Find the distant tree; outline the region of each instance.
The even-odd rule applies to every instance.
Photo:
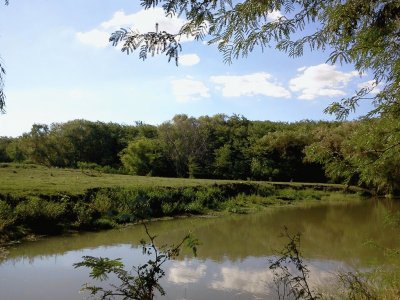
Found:
[[[189,177],[189,161],[191,164],[191,170],[196,169],[196,173],[199,171],[198,166],[193,165],[202,160],[207,152],[207,143],[206,145],[207,135],[200,123],[196,118],[181,114],[182,115],[177,115],[169,122],[165,122],[158,127],[159,137],[160,141],[165,145],[167,157],[174,163],[176,174],[179,177]]]
[[[7,153],[7,148],[13,140],[13,138],[7,137],[0,137],[0,162],[9,162],[12,160]]]
[[[352,121],[354,122],[347,122],[342,124],[336,128],[331,128],[327,127],[317,128],[313,133],[317,141],[306,147],[305,151],[307,160],[313,162],[323,165],[326,174],[333,182],[351,184],[356,184],[358,180],[357,179],[359,175],[357,169],[349,160],[351,153],[347,152],[353,150],[343,146],[348,138],[353,132],[357,130],[359,126],[359,122]]]
[[[304,152],[305,148],[313,142],[313,136],[310,129],[318,128],[319,124],[308,124],[303,122],[299,122],[290,126],[288,125],[283,129],[268,133],[251,145],[252,159],[251,167],[254,178],[261,179],[271,179],[277,181],[291,181],[289,180],[308,182],[324,182],[326,179],[321,165],[304,160],[305,156]]]
[[[331,51],[327,57],[327,63],[351,63],[360,74],[372,73],[373,79],[350,96],[334,102],[325,109],[325,113],[334,114],[339,121],[347,118],[351,112],[354,112],[361,101],[370,101],[374,107],[364,116],[368,118],[378,117],[384,122],[398,119],[400,111],[400,2],[396,0],[377,1],[373,0],[243,0],[239,1],[223,0],[201,0],[197,1],[177,0],[144,0],[140,2],[146,10],[160,5],[167,15],[177,15],[186,17],[187,21],[178,33],[174,34],[158,30],[148,33],[139,33],[135,31],[121,30],[114,33],[109,40],[115,45],[123,43],[122,51],[129,53],[140,47],[140,58],[146,59],[148,54],[163,53],[178,63],[178,53],[180,49],[179,38],[188,34],[199,40],[207,38],[209,44],[216,44],[223,55],[223,60],[228,63],[241,56],[247,56],[257,47],[263,49],[271,46],[286,53],[291,57],[299,57],[303,55],[305,47],[314,50]],[[400,147],[400,140],[395,131],[391,133],[394,139],[385,151],[379,150],[376,156],[370,156],[369,164],[375,165],[378,170],[383,156],[395,158]],[[361,166],[355,167],[355,162],[343,164],[347,159],[342,160],[331,156],[329,165],[330,173],[349,166],[344,175],[350,182],[359,175]],[[365,141],[364,147],[372,147],[368,151],[373,152],[374,135],[366,135],[361,138]],[[254,170],[260,170],[261,163],[253,160],[246,165],[251,164]],[[345,150],[357,153],[354,148]],[[335,160],[339,166],[334,166]]]
[[[218,177],[226,179],[230,179],[232,175],[233,168],[232,153],[230,146],[227,144],[215,150],[215,161],[214,163],[215,173]]]
[[[155,176],[160,175],[161,171],[159,170],[163,168],[162,162],[164,155],[164,151],[159,140],[153,139],[143,137],[130,142],[127,148],[124,149],[121,153],[121,160],[125,168],[131,172],[137,175],[151,175]]]
[[[30,160],[40,164],[51,165],[49,157],[50,152],[49,149],[49,127],[45,124],[33,124],[30,133],[25,135],[24,140],[25,147],[25,151]]]
[[[356,121],[344,123],[335,128],[322,128],[314,132],[317,139],[316,142],[306,147],[306,158],[311,161],[317,162],[323,165],[326,173],[333,180],[350,184],[356,184],[370,188],[381,194],[400,194],[400,150],[399,146],[400,142],[400,122],[398,118],[392,117],[393,118],[386,117],[368,120]]]
[[[12,161],[17,162],[22,162],[27,159],[25,151],[22,149],[24,148],[22,144],[21,146],[21,138],[17,139],[15,139],[8,144],[6,148],[6,154]]]

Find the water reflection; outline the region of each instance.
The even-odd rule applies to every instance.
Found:
[[[269,268],[269,262],[277,257],[249,257],[240,262],[227,260],[221,263],[210,260],[201,261],[197,260],[185,261],[174,261],[167,268],[167,279],[164,283],[168,295],[173,295],[181,299],[276,299],[276,295],[277,287],[273,281],[274,277],[272,272]],[[340,270],[345,270],[346,266],[342,262],[313,260],[306,263],[310,271],[310,276],[308,282],[313,289],[325,284],[334,282],[336,272]],[[288,266],[291,272],[295,275],[295,271],[292,266]],[[195,293],[198,290],[203,291],[199,294]],[[207,298],[205,298],[203,293],[207,293]]]
[[[271,282],[272,274],[268,268],[268,260],[274,257],[287,241],[278,237],[284,224],[293,232],[302,232],[302,251],[307,260],[311,272],[310,282],[316,286],[329,281],[334,270],[346,268],[352,265],[364,267],[386,263],[386,258],[381,248],[364,246],[366,241],[373,240],[385,247],[391,248],[400,247],[399,233],[385,225],[385,219],[388,212],[399,209],[397,203],[368,202],[360,201],[355,203],[344,203],[340,205],[321,205],[299,208],[275,208],[258,214],[246,215],[237,215],[221,218],[191,218],[157,222],[150,224],[150,232],[159,236],[157,241],[160,245],[165,244],[176,243],[190,230],[203,243],[198,252],[199,257],[194,260],[188,253],[183,253],[182,260],[172,261],[166,265],[166,275],[162,283],[167,292],[167,299],[274,299],[275,288]],[[115,258],[121,257],[127,266],[137,265],[144,262],[138,242],[146,234],[141,226],[134,226],[121,229],[95,233],[72,234],[68,236],[51,238],[16,246],[11,249],[8,257],[0,263],[0,299],[15,300],[28,299],[32,300],[63,299],[73,300],[84,299],[85,295],[79,294],[80,286],[89,280],[88,270],[77,270],[72,267],[73,263],[80,261],[82,256],[87,255]]]
[[[214,289],[221,290],[228,290],[263,295],[272,294],[268,287],[271,283],[273,279],[273,275],[271,271],[267,269],[261,270],[245,270],[241,269],[237,266],[233,266],[229,267],[222,267],[219,274],[218,279],[210,283],[210,287]]]
[[[193,283],[198,282],[201,278],[205,276],[207,268],[206,264],[196,264],[194,260],[186,260],[182,261],[176,261],[169,267],[168,274],[168,281],[178,284]]]

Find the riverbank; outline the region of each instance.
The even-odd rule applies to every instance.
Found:
[[[155,218],[191,215],[230,213],[247,213],[261,210],[267,207],[277,205],[294,205],[311,201],[321,201],[350,198],[355,194],[364,192],[356,188],[347,188],[341,185],[298,183],[277,183],[269,182],[163,178],[105,174],[96,172],[68,169],[47,168],[42,166],[21,164],[1,164],[0,169],[0,243],[4,244],[13,240],[18,240],[34,235],[55,235],[70,231],[82,231],[107,229],[134,222],[144,218]]]

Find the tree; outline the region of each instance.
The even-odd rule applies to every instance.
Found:
[[[111,36],[110,40],[114,45],[123,42],[122,51],[128,54],[140,47],[140,59],[146,59],[148,54],[164,53],[170,58],[178,62],[178,53],[181,47],[179,37],[183,35],[191,35],[198,39],[210,37],[209,44],[217,44],[219,50],[223,53],[224,61],[230,63],[235,58],[246,56],[257,47],[263,48],[273,46],[278,50],[286,52],[292,57],[302,56],[304,47],[308,46],[311,50],[332,50],[327,61],[331,63],[353,63],[356,69],[361,73],[371,70],[374,78],[373,84],[357,91],[354,96],[333,103],[326,109],[326,113],[334,113],[340,119],[347,117],[350,112],[354,111],[360,100],[369,98],[376,106],[367,116],[389,113],[400,113],[400,3],[396,0],[377,1],[373,0],[244,0],[240,1],[222,0],[201,0],[197,1],[177,0],[142,0],[142,6],[146,9],[161,5],[167,15],[184,15],[188,19],[178,34],[173,34],[158,30],[158,24],[155,32],[141,34],[135,31],[119,30]],[[379,84],[383,89],[375,95],[371,93]],[[301,36],[306,28],[309,34]]]
[[[83,291],[88,291],[91,296],[99,296],[99,299],[115,299],[116,296],[119,299],[146,300],[153,300],[157,293],[163,296],[166,294],[163,288],[160,284],[160,281],[166,274],[162,266],[167,262],[178,257],[184,245],[191,249],[195,257],[197,253],[197,248],[200,242],[189,233],[176,245],[165,245],[158,248],[155,243],[156,236],[150,234],[147,225],[143,223],[149,242],[142,239],[140,242],[143,254],[149,257],[146,263],[133,268],[129,271],[126,271],[120,258],[112,260],[108,258],[84,256],[82,262],[73,264],[75,268],[86,267],[91,269],[90,277],[102,281],[107,280],[110,274],[114,275],[119,284],[110,284],[111,289],[106,289],[102,287],[85,284],[82,288]]]
[[[400,183],[398,179],[400,175],[400,121],[394,117],[386,117],[368,120],[356,121],[343,123],[335,128],[319,128],[313,132],[318,141],[306,147],[306,158],[310,161],[319,163],[323,165],[326,173],[331,179],[348,184],[356,184],[373,189],[379,194],[398,195],[400,192]]]
[[[318,163],[323,165],[326,175],[335,182],[342,182],[348,185],[357,183],[358,174],[357,169],[349,160],[352,150],[344,146],[348,138],[353,132],[357,130],[359,126],[359,122],[345,122],[335,128],[327,127],[318,128],[314,130],[313,135],[317,138],[315,142],[305,148],[306,158],[307,161]]]
[[[156,176],[161,174],[160,170],[162,169],[164,154],[160,141],[143,137],[130,142],[127,148],[124,149],[121,153],[121,160],[125,168],[130,171],[137,175],[151,175]]]
[[[0,162],[10,162],[11,160],[7,153],[7,148],[11,143],[13,140],[13,138],[9,137],[0,136]]]
[[[347,118],[351,112],[354,112],[361,101],[371,101],[375,107],[364,116],[368,119],[377,118],[381,120],[399,119],[400,109],[400,2],[396,0],[245,0],[238,1],[224,0],[142,0],[142,6],[147,9],[161,5],[167,15],[185,16],[187,21],[176,35],[157,30],[152,33],[140,34],[133,31],[122,30],[114,33],[109,40],[114,44],[123,43],[122,51],[129,53],[140,47],[140,57],[145,60],[148,54],[165,53],[170,59],[174,58],[178,63],[178,53],[180,49],[179,38],[183,35],[192,35],[198,40],[208,38],[208,44],[217,44],[225,62],[230,63],[235,59],[249,55],[256,48],[274,47],[278,50],[286,52],[290,57],[302,57],[305,47],[315,50],[330,51],[326,61],[330,63],[351,63],[360,74],[372,73],[374,79],[364,87],[360,88],[351,96],[334,102],[325,109],[325,113],[334,114],[339,121]],[[375,151],[370,145],[374,142],[374,135],[363,135],[364,152],[378,153],[374,156],[370,155],[369,164],[377,171],[385,160],[380,157],[395,158],[400,147],[400,139],[394,130],[393,138],[384,150]],[[331,156],[330,160],[331,173],[344,167],[347,182],[351,182],[358,176],[364,178],[362,170],[366,170],[354,160],[344,156],[342,160]],[[400,167],[394,159],[390,174],[395,174]],[[253,170],[261,170],[263,166],[253,161]],[[342,148],[351,152],[360,145],[349,143],[354,149]],[[377,181],[370,178],[362,181],[371,183]],[[385,172],[389,177],[384,180],[386,187],[391,175]],[[398,188],[389,183],[389,190]],[[342,177],[343,172],[339,172],[337,176]],[[330,156],[329,150],[324,160]],[[320,161],[321,156],[312,161]],[[338,167],[333,165],[339,161]]]
[[[4,113],[5,112],[4,107],[5,109],[5,101],[4,84],[4,76],[6,73],[4,66],[3,67],[2,62],[0,58],[0,113]],[[6,0],[5,0],[5,5],[8,5],[10,1]]]
[[[190,175],[194,175],[198,171],[197,163],[203,160],[207,151],[206,139],[207,139],[206,133],[200,122],[195,118],[183,114],[181,115],[175,115],[171,122],[165,122],[158,127],[159,137],[160,141],[165,145],[166,153],[168,157],[174,164],[176,175],[179,177],[187,177]],[[192,174],[189,174],[189,166],[192,172]],[[195,173],[193,170],[197,169]]]
[[[304,161],[304,149],[313,142],[313,135],[310,134],[310,130],[320,126],[315,123],[302,122],[290,125],[288,125],[286,129],[268,133],[263,137],[256,141],[251,145],[252,159],[251,165],[252,169],[252,175],[258,179],[271,179],[275,181],[291,181],[289,180],[308,182],[323,182],[327,179],[324,177],[322,167],[317,164]]]

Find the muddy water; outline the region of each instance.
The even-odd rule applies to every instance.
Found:
[[[400,210],[398,204],[390,202],[360,200],[349,203],[335,203],[294,207],[274,208],[258,213],[246,215],[235,215],[215,218],[195,217],[153,222],[150,226],[150,231],[158,235],[157,244],[175,243],[190,230],[201,242],[196,259],[184,251],[179,260],[168,262],[165,266],[166,275],[162,282],[167,294],[164,299],[276,299],[272,274],[268,268],[271,259],[275,259],[288,240],[279,236],[286,225],[291,233],[301,232],[301,249],[311,272],[310,281],[315,287],[330,281],[336,270],[354,268],[367,268],[385,264],[387,259],[380,247],[367,246],[370,241],[389,248],[400,247],[400,240],[398,232],[387,224],[387,213]],[[11,248],[8,257],[0,262],[0,300],[10,300],[85,299],[86,295],[79,292],[81,285],[86,282],[91,282],[88,270],[73,268],[72,264],[81,261],[84,255],[121,258],[127,266],[137,265],[145,261],[139,243],[140,239],[146,236],[142,226],[131,226],[122,229],[93,233],[86,233],[43,239],[35,242],[25,243]]]

